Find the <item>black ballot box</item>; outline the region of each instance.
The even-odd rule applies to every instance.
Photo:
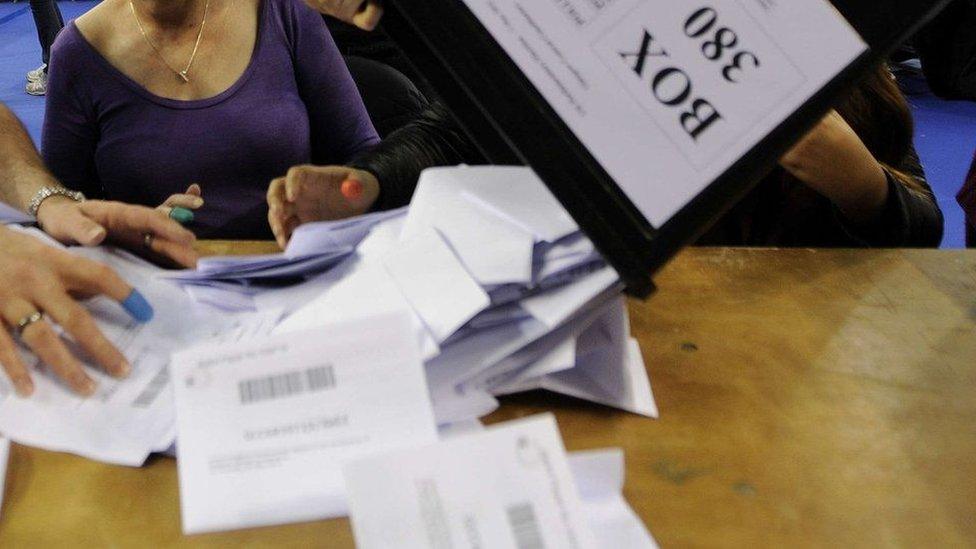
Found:
[[[846,89],[884,60],[888,53],[947,5],[946,0],[461,0],[386,0],[385,28],[438,93],[471,138],[491,163],[530,165],[622,277],[631,295],[646,296],[653,290],[653,273],[700,235],[774,167],[779,157],[823,116]]]

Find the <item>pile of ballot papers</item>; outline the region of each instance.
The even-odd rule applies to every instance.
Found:
[[[438,424],[476,420],[498,407],[495,396],[534,389],[545,389],[651,416],[658,415],[639,347],[629,332],[629,321],[618,277],[533,171],[520,167],[460,167],[430,169],[423,173],[408,211],[375,224],[356,252],[326,277],[308,283],[323,288],[274,328],[277,333],[404,309],[414,313],[416,335],[421,346]],[[257,297],[264,306],[291,309],[295,302],[280,293]],[[293,288],[283,293],[302,294],[307,290]]]
[[[90,369],[100,388],[94,398],[78,399],[49,372],[36,376],[36,394],[30,399],[15,398],[7,380],[0,380],[0,433],[18,442],[122,464],[140,465],[150,453],[171,447],[176,431],[168,366],[171,352],[198,344],[240,340],[374,318],[387,313],[407,313],[420,350],[437,425],[473,423],[497,408],[499,395],[541,388],[654,417],[657,412],[639,347],[630,334],[627,312],[616,273],[604,263],[592,244],[530,169],[517,167],[458,167],[426,170],[409,208],[334,222],[309,224],[298,229],[284,254],[202,260],[199,270],[172,273],[113,248],[74,248],[70,251],[110,265],[144,293],[156,310],[155,320],[145,326],[134,322],[107,298],[96,298],[87,305],[106,334],[133,362],[133,375],[124,382]],[[55,246],[61,246],[36,229],[23,229]],[[380,345],[386,334],[373,335]]]
[[[120,381],[89,368],[99,387],[93,398],[78,398],[25,349],[22,354],[35,365],[35,395],[18,399],[6,379],[0,380],[0,434],[16,442],[136,467],[155,451],[178,454],[184,531],[199,532],[315,519],[351,514],[359,543],[364,547],[386,546],[380,522],[414,534],[421,526],[407,522],[406,509],[419,505],[426,514],[441,497],[443,527],[457,528],[464,512],[490,526],[492,547],[525,547],[538,539],[553,547],[574,539],[577,547],[648,547],[654,543],[622,497],[622,456],[613,452],[567,459],[553,419],[485,430],[479,420],[496,409],[500,395],[541,388],[656,418],[657,411],[639,347],[630,334],[627,310],[619,278],[531,170],[517,167],[462,167],[425,170],[409,208],[300,227],[282,254],[204,259],[195,271],[167,272],[125,252],[109,248],[73,248],[69,251],[109,265],[143,293],[156,310],[153,322],[137,324],[109,299],[100,296],[85,304],[107,336],[133,363],[131,377]],[[484,481],[520,476],[526,480],[488,497]],[[420,500],[394,499],[395,486],[427,486]],[[478,455],[508,456],[485,468]],[[471,489],[479,492],[479,504],[465,511]],[[389,499],[377,499],[376,482],[388,488]],[[36,229],[17,229],[59,246]],[[469,480],[455,488],[451,473]],[[443,471],[431,471],[427,462],[443,464]]]

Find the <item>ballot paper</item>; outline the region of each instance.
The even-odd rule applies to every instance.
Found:
[[[399,288],[401,292],[424,322],[436,341],[440,343],[444,341],[481,311],[490,306],[490,298],[468,272],[447,243],[438,232],[427,229],[389,253],[385,260],[386,269]]]
[[[1,511],[4,498],[6,478],[10,452],[10,440],[0,436],[0,509]]]
[[[628,317],[624,298],[618,297],[601,309],[600,316],[577,335],[569,334],[551,353],[532,366],[521,371],[506,383],[495,387],[492,393],[499,395],[521,392],[536,389],[543,389],[623,409],[639,415],[658,418],[658,409],[654,399],[639,344],[630,334]],[[547,360],[555,365],[546,365]]]
[[[5,376],[0,376],[0,433],[19,443],[54,451],[63,451],[114,464],[141,466],[150,453],[163,450],[172,444],[175,434],[175,417],[172,406],[171,387],[167,366],[171,351],[202,341],[226,341],[266,334],[277,321],[280,313],[271,312],[258,315],[215,315],[199,309],[179,288],[155,279],[159,269],[127,253],[108,248],[70,248],[70,252],[108,265],[142,293],[153,307],[155,314],[151,322],[141,325],[129,317],[116,303],[102,296],[84,303],[103,332],[132,363],[132,372],[128,378],[120,380],[108,376],[99,368],[86,362],[87,372],[99,385],[95,395],[87,398],[78,397],[30,353],[21,349],[26,362],[33,365],[34,394],[28,399],[17,396]],[[22,230],[53,246],[60,246],[34,229]],[[78,356],[85,356],[75,348]]]
[[[397,313],[409,314],[411,307],[383,266],[361,255],[350,259],[335,270],[325,275],[321,281],[305,283],[318,289],[320,293],[304,306],[281,322],[274,330],[275,334],[307,330],[311,327],[371,318],[378,315]],[[410,314],[412,332],[419,345],[424,359],[434,356],[441,350],[418,316]],[[279,300],[269,300],[270,303],[280,304]]]
[[[242,256],[221,256],[201,258],[196,269],[162,275],[168,279],[178,281],[189,288],[190,293],[199,301],[225,310],[240,310],[255,309],[252,298],[257,292],[250,285],[294,283],[325,272],[339,264],[350,255],[376,224],[401,216],[405,213],[405,209],[372,213],[347,219],[305,224],[296,229],[283,253]],[[236,298],[232,297],[233,292],[240,295]]]
[[[620,448],[584,451],[569,453],[569,465],[582,500],[584,512],[596,538],[596,546],[602,549],[657,549],[657,544],[640,519],[627,503],[622,494],[625,479],[624,454]]]
[[[571,472],[554,417],[547,414],[489,427],[480,433],[457,436],[437,444],[378,455],[351,462],[344,468],[352,524],[357,546],[364,549],[414,547],[482,547],[519,549],[532,547],[593,548],[597,545]]]
[[[409,239],[425,228],[438,227],[443,205],[454,203],[459,196],[471,202],[484,206],[488,212],[533,235],[538,241],[553,242],[580,230],[576,223],[531,169],[522,167],[491,166],[427,168],[423,173],[410,206],[408,219],[404,227],[402,239]]]
[[[347,509],[341,466],[349,460],[370,454],[436,441],[437,432],[411,319],[402,312],[322,327],[312,331],[288,333],[253,342],[228,345],[206,345],[175,354],[173,361],[179,442],[177,446],[183,529],[187,534],[320,519],[344,515]]]
[[[95,395],[88,398],[78,397],[31,354],[23,351],[25,360],[33,364],[34,394],[29,398],[17,397],[6,378],[0,380],[0,432],[17,442],[50,450],[71,452],[97,460],[132,466],[140,466],[151,452],[172,443],[174,420],[168,390],[169,384],[166,366],[170,352],[199,338],[217,334],[226,325],[196,311],[189,299],[175,287],[151,282],[152,267],[125,253],[104,249],[71,249],[75,253],[102,262],[114,268],[131,284],[140,290],[155,310],[154,320],[146,324],[140,324],[128,316],[119,305],[104,297],[96,297],[85,304],[104,333],[131,361],[133,371],[126,380],[114,379],[90,364],[86,372],[99,384]]]
[[[36,222],[34,218],[19,210],[1,201],[0,202],[0,225],[15,224],[27,224]]]

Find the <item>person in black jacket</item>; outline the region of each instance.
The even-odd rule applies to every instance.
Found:
[[[699,244],[824,247],[905,246],[937,246],[942,239],[943,219],[912,145],[913,124],[908,106],[887,69],[883,68],[865,78],[838,106],[781,160],[781,166],[768,176],[701,239]],[[426,167],[479,162],[478,154],[444,106],[436,99],[412,121],[392,133],[381,145],[345,167],[300,166],[273,182],[269,191],[270,219],[275,234],[283,244],[298,225],[305,222],[343,217],[374,209],[392,208],[408,204],[420,172]],[[309,4],[332,15],[354,19],[372,6],[370,0],[306,0]],[[378,188],[379,199],[373,204],[357,203],[347,197],[362,195],[365,186]],[[376,35],[363,39],[374,48],[395,46]],[[342,49],[343,34],[336,35]]]
[[[954,0],[949,6],[915,36],[914,44],[920,58],[922,69],[933,92],[943,98],[976,101],[976,0]]]
[[[780,161],[780,166],[767,176],[700,239],[698,244],[794,247],[932,247],[940,245],[943,233],[943,217],[926,179],[913,144],[913,122],[908,105],[889,70],[883,66],[861,80],[820,124],[804,137]]]
[[[964,211],[965,215],[966,231],[966,243],[968,248],[976,248],[976,155],[974,155],[973,162],[965,182],[957,197],[958,202]]]

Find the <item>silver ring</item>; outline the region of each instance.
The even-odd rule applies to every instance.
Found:
[[[40,311],[35,311],[24,317],[17,322],[16,329],[17,335],[21,336],[26,329],[32,325],[43,320],[43,315]]]
[[[144,248],[148,250],[152,250],[152,244],[155,238],[155,236],[151,233],[145,233],[143,237],[143,244]]]

